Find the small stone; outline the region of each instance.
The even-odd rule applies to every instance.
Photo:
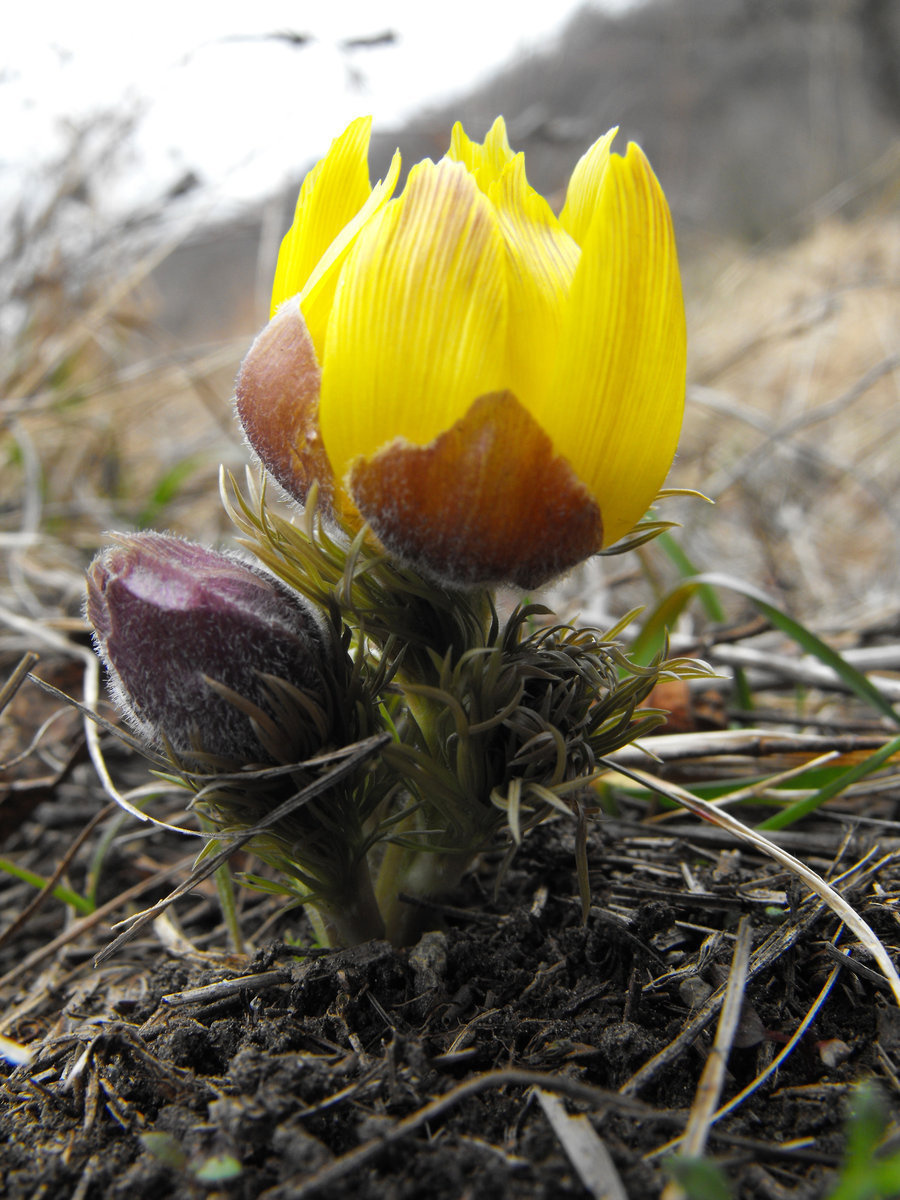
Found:
[[[841,1039],[835,1038],[822,1041],[817,1044],[819,1055],[824,1065],[830,1070],[835,1068],[848,1059],[852,1053],[852,1048]]]

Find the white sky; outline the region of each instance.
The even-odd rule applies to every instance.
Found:
[[[114,209],[140,202],[142,189],[157,190],[192,168],[226,198],[250,198],[293,176],[356,115],[372,112],[379,126],[390,127],[427,103],[460,94],[504,62],[552,37],[585,0],[520,0],[493,4],[488,0],[456,0],[451,4],[411,0],[227,0],[210,5],[164,0],[151,7],[104,0],[7,2],[0,15],[0,195],[8,198],[38,165],[65,145],[65,121],[106,109],[120,113],[141,106],[133,160],[109,199]],[[343,38],[377,34],[390,29],[399,36],[395,45],[349,52],[339,46]],[[286,30],[311,35],[313,41],[300,48],[263,36]],[[628,7],[630,0],[592,0],[608,8]]]
[[[239,0],[205,4],[162,0],[151,7],[106,0],[6,0],[0,13],[0,201],[15,195],[38,165],[62,150],[65,120],[108,109],[122,113],[139,104],[142,115],[131,149],[133,157],[108,198],[111,208],[127,208],[193,169],[223,198],[240,199],[258,195],[293,177],[356,115],[372,111],[378,127],[389,128],[425,104],[463,92],[516,55],[551,38],[585,0],[517,0],[508,4],[481,0]],[[375,34],[393,29],[400,40],[393,46],[347,52],[340,47],[341,39]],[[310,35],[314,40],[301,48],[260,36],[286,30]],[[634,0],[590,0],[607,9],[625,8]]]

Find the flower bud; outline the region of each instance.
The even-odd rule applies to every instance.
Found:
[[[480,144],[456,126],[446,158],[414,164],[402,194],[393,196],[400,170],[396,155],[384,182],[370,187],[367,164],[370,121],[354,121],[303,183],[292,227],[281,246],[272,299],[273,319],[251,347],[236,382],[237,411],[249,441],[275,480],[302,503],[316,481],[322,510],[351,532],[365,520],[386,550],[418,570],[452,586],[511,582],[527,588],[539,584],[626,536],[656,498],[674,456],[682,419],[686,363],[685,317],[672,221],[663,191],[642,151],[632,143],[623,156],[610,152],[615,130],[600,138],[575,167],[559,217],[527,181],[523,155],[512,152],[500,117]]]
[[[93,628],[96,649],[108,669],[113,701],[139,732],[155,745],[166,744],[182,759],[212,756],[233,763],[299,760],[322,743],[322,726],[317,724],[311,747],[310,705],[328,693],[328,676],[336,663],[334,640],[310,605],[271,576],[232,555],[214,551],[170,535],[149,532],[118,536],[118,544],[101,553],[88,569],[86,615]]]

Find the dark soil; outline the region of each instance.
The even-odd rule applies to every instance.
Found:
[[[50,899],[0,949],[0,1030],[35,1051],[30,1065],[0,1067],[0,1192],[11,1197],[136,1200],[199,1196],[413,1198],[579,1197],[604,1194],[584,1183],[548,1115],[547,1096],[558,1098],[570,1114],[586,1113],[631,1200],[659,1197],[668,1177],[656,1152],[683,1129],[713,1040],[719,1008],[703,1003],[728,975],[739,921],[751,922],[753,951],[742,1014],[728,1060],[722,1103],[754,1079],[797,1029],[835,965],[825,946],[837,930],[836,920],[767,863],[691,821],[647,827],[625,799],[617,818],[598,818],[591,835],[592,908],[583,922],[575,874],[573,830],[560,819],[531,834],[493,896],[501,849],[486,858],[434,919],[435,930],[409,951],[378,943],[326,954],[304,951],[305,921],[297,911],[281,913],[274,897],[242,893],[242,925],[262,948],[252,956],[228,955],[211,888],[179,904],[176,924],[133,942],[97,969],[90,960],[112,937],[100,922],[52,950],[69,917]],[[862,962],[856,970],[842,969],[816,1018],[786,1061],[741,1105],[714,1125],[705,1151],[725,1168],[737,1198],[825,1197],[842,1158],[847,1103],[855,1080],[873,1075],[895,1110],[900,1092],[900,1019],[883,981]],[[20,806],[2,853],[47,875],[103,801],[86,764],[44,784],[37,807]],[[186,848],[174,835],[155,835],[106,854],[100,902],[177,861]],[[897,867],[891,860],[876,873],[861,867],[849,896],[890,948],[898,949]],[[845,871],[867,848],[832,822],[800,835],[806,858],[826,872],[833,852]],[[34,895],[33,890],[0,873],[3,928]],[[69,868],[73,888],[81,889],[101,824]],[[153,883],[138,907],[166,893],[172,878]],[[881,799],[883,817],[897,802]]]

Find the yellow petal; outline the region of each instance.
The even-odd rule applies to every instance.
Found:
[[[478,395],[499,390],[503,368],[507,312],[505,249],[493,207],[461,163],[424,161],[412,168],[404,194],[384,207],[361,231],[341,273],[326,338],[319,425],[338,481],[357,457],[368,457],[396,437],[423,446],[455,422]]]
[[[605,546],[619,539],[640,519],[664,481],[675,452],[683,414],[686,364],[685,320],[673,227],[664,194],[642,150],[630,143],[625,157],[611,156],[600,189],[596,211],[583,240],[582,255],[573,280],[569,312],[562,335],[555,383],[547,396],[544,414],[534,413],[551,434],[556,450],[566,457],[603,512]]]
[[[562,228],[547,202],[527,183],[523,155],[519,154],[506,165],[500,177],[488,190],[495,205],[508,254],[509,304],[507,386],[528,409],[534,396],[546,395],[554,369],[563,317],[567,307],[569,291],[580,253],[574,241]]]
[[[300,294],[300,305],[319,359],[323,360],[326,333],[336,288],[342,267],[360,230],[390,199],[396,186],[402,164],[399,151],[394,154],[387,177],[374,187],[365,203],[343,228],[322,256],[310,275]]]
[[[371,133],[372,117],[355,119],[340,136],[334,140],[327,154],[306,176],[297,201],[294,222],[282,242],[276,268],[271,307],[272,314],[285,299],[300,292],[319,260],[344,227],[365,203],[371,192],[368,167],[368,147]]]
[[[457,121],[452,130],[450,148],[447,155],[448,159],[463,163],[476,180],[482,191],[488,191],[491,183],[499,178],[504,168],[515,157],[509,145],[504,118],[497,117],[482,144],[471,140],[465,132],[461,123]]]
[[[618,127],[614,127],[592,145],[575,166],[567,190],[566,202],[560,215],[560,224],[582,246],[599,202],[605,171],[610,158],[610,146],[618,131]]]

